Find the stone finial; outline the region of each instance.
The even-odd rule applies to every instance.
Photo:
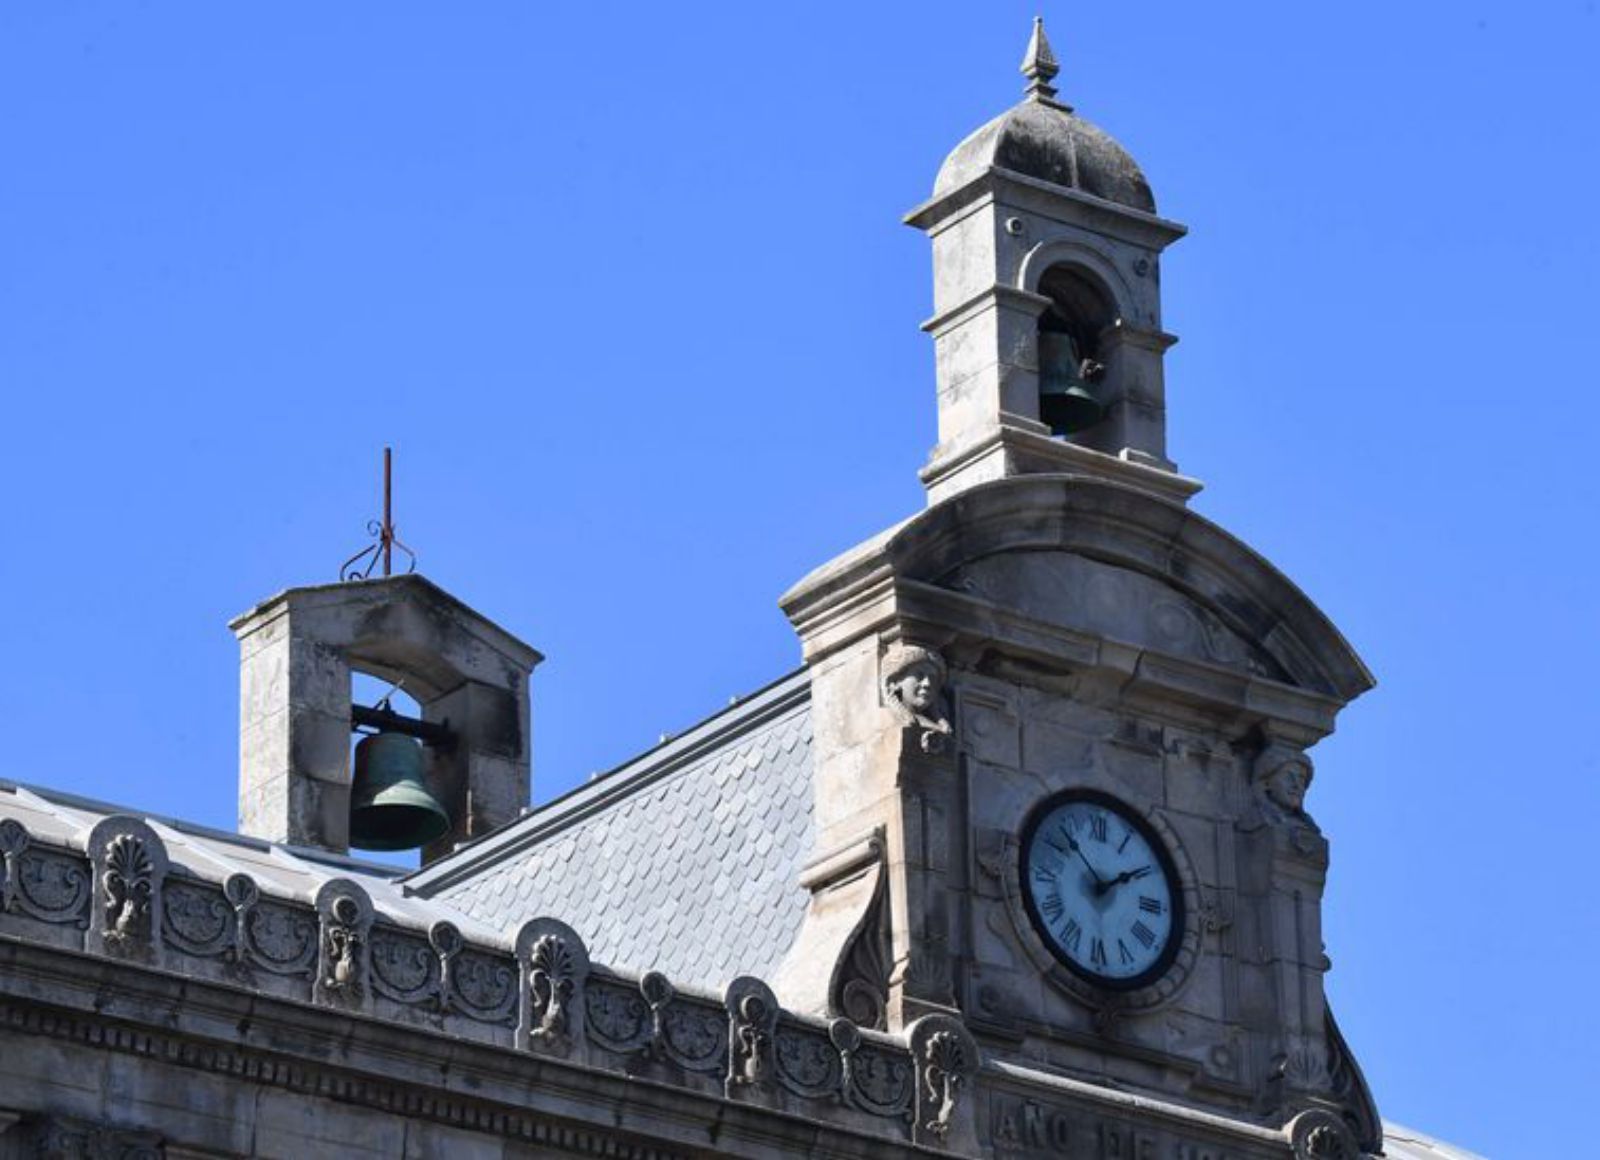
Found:
[[[1053,103],[1058,90],[1049,83],[1059,72],[1059,67],[1044,29],[1042,17],[1035,16],[1032,31],[1020,70],[1029,82],[1025,90],[1027,99]]]

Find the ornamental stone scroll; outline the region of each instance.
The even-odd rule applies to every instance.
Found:
[[[348,879],[336,878],[326,882],[316,891],[315,906],[319,921],[318,962],[313,992],[314,1002],[353,1010],[365,1009],[369,1004],[370,936],[374,913],[370,898],[358,884]]]
[[[740,976],[729,983],[723,998],[729,1021],[728,1067],[725,1083],[725,1094],[730,1099],[740,1092],[756,1092],[769,1087],[773,1078],[775,1038],[780,1007],[775,995],[767,984],[754,977]]]
[[[1294,1150],[1295,1160],[1361,1160],[1363,1153],[1349,1125],[1336,1113],[1330,1109],[1318,1107],[1302,1111],[1283,1128]]]
[[[591,964],[584,942],[570,926],[551,917],[537,917],[521,925],[512,938],[519,971],[519,999],[516,1047],[521,1050],[552,1054],[585,1064],[590,1059],[585,1016],[585,987]]]
[[[85,845],[94,883],[85,948],[107,955],[158,965],[162,958],[158,934],[162,926],[162,889],[170,864],[164,844],[147,822],[127,815],[113,815],[102,819],[90,831]]]
[[[25,826],[13,818],[0,819],[0,914],[9,913],[16,904],[20,889],[19,878],[22,856],[29,846],[31,838]]]
[[[975,1084],[980,1058],[977,1042],[959,1018],[936,1014],[921,1017],[909,1026],[907,1036],[914,1064],[916,1084],[912,1138],[919,1145],[945,1148],[963,1156],[978,1152],[974,1110],[976,1101]]]

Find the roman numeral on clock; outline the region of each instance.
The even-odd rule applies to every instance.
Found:
[[[1063,914],[1064,907],[1059,895],[1053,893],[1044,895],[1040,902],[1040,909],[1047,920],[1053,922]]]
[[[1139,899],[1139,906],[1142,911],[1152,914],[1160,914],[1164,912],[1164,906],[1161,900],[1148,896],[1141,895]]]
[[[1128,964],[1134,962],[1134,957],[1127,947],[1123,940],[1119,939],[1117,941],[1119,956],[1121,963]]]
[[[1108,833],[1107,828],[1108,824],[1106,814],[1095,814],[1090,818],[1091,835],[1094,840],[1103,843],[1107,841]]]
[[[1092,939],[1090,958],[1094,966],[1098,968],[1104,968],[1107,962],[1106,950],[1103,941],[1097,937]]]
[[[1076,954],[1081,943],[1082,929],[1076,919],[1069,919],[1062,933],[1063,945],[1072,953]]]
[[[1145,925],[1143,921],[1136,921],[1131,929],[1132,935],[1147,949],[1151,948],[1154,944],[1156,936],[1152,930]]]

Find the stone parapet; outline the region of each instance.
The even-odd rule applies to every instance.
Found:
[[[716,996],[650,972],[636,978],[590,963],[578,933],[558,921],[536,918],[494,941],[469,941],[448,921],[419,929],[376,911],[356,880],[331,878],[311,902],[269,896],[246,874],[211,883],[167,863],[158,833],[114,814],[97,824],[88,850],[37,842],[12,818],[0,836],[0,1040],[0,1147],[6,1132],[141,1133],[142,1156],[325,1153],[405,1128],[391,1155],[426,1155],[442,1145],[461,1155],[743,1156],[1054,1155],[1060,1140],[1123,1140],[1142,1148],[1150,1106],[1161,1108],[1167,1135],[1199,1157],[1288,1157],[1290,1129],[1240,1123],[1150,1099],[1131,1117],[1124,1095],[988,1062],[959,1018],[929,1015],[898,1036],[783,1011],[764,982],[742,977]],[[103,938],[134,882],[91,869],[119,837],[122,867],[150,867],[160,898],[147,926],[123,924],[147,951]],[[275,1121],[273,1091],[298,1100],[292,1125]],[[129,1077],[88,1090],[71,1078],[79,1071]],[[367,1113],[384,1117],[384,1128],[363,1127]]]

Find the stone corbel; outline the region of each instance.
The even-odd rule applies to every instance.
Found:
[[[319,920],[318,967],[313,989],[314,1002],[351,1009],[363,1009],[369,1002],[370,935],[374,914],[370,898],[357,883],[343,878],[326,881],[316,893],[315,906]]]
[[[922,1017],[909,1027],[908,1036],[916,1077],[913,1130],[913,1141],[920,1145],[942,1148],[963,1155],[977,1154],[975,1119],[975,1082],[980,1060],[978,1045],[963,1023],[955,1017],[935,1014]]]
[[[139,819],[121,814],[105,817],[90,830],[85,846],[94,883],[86,948],[99,953],[159,965],[161,957],[158,933],[162,927],[162,886],[170,866],[164,844],[151,827]]]
[[[585,986],[590,970],[590,959],[583,941],[571,927],[551,917],[537,917],[523,924],[514,935],[514,947],[520,975],[519,1017],[515,1043],[520,1050],[551,1054],[583,1062],[589,1059],[585,1017]]]

